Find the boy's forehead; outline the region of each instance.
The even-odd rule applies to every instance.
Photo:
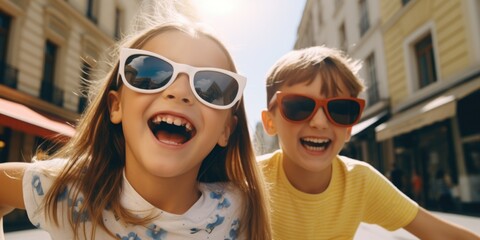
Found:
[[[300,90],[305,89],[312,93],[317,93],[323,95],[327,97],[331,97],[349,93],[349,92],[343,81],[337,76],[326,77],[319,73],[317,73],[313,78],[299,79],[289,81],[282,85],[278,90],[281,91]]]

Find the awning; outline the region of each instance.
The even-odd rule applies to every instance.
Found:
[[[0,124],[19,131],[49,139],[56,139],[58,136],[63,137],[72,137],[75,132],[74,128],[66,123],[63,123],[49,118],[31,109],[24,105],[0,98]]]
[[[392,120],[389,121],[380,125],[375,128],[377,141],[382,141],[414,130],[455,116],[456,112],[457,101],[480,88],[480,78],[471,81],[458,87],[448,91],[433,99],[425,102],[417,106],[400,113],[393,116]]]
[[[378,114],[359,123],[353,126],[351,134],[351,136],[353,136],[363,131],[369,127],[373,125],[378,122],[381,118],[387,115],[388,111],[384,110]]]

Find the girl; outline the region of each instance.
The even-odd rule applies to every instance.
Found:
[[[10,207],[25,208],[32,223],[48,231],[54,239],[243,239],[271,239],[267,209],[262,181],[258,172],[249,136],[242,97],[246,79],[236,73],[232,58],[219,40],[198,26],[190,26],[183,24],[164,24],[142,32],[136,37],[124,41],[118,50],[119,58],[98,89],[77,127],[77,134],[51,160],[32,163],[9,163],[0,165],[0,213]]]

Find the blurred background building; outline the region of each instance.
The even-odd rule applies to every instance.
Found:
[[[368,162],[393,180],[399,175],[400,189],[430,210],[450,211],[480,216],[480,103],[480,0],[307,0],[299,28],[295,48],[322,45],[342,49],[354,58],[362,60],[364,66],[360,73],[368,88],[361,96],[367,100],[367,107],[360,123],[352,129],[352,140],[343,150],[342,154]],[[29,161],[37,151],[63,142],[75,133],[74,125],[87,104],[85,80],[92,79],[91,70],[98,65],[104,51],[132,27],[131,21],[141,4],[151,0],[0,0],[0,162]],[[254,139],[257,155],[278,149],[278,140],[264,133],[262,125],[258,123]],[[441,178],[451,182],[451,190],[455,205],[448,208],[439,205],[435,185]],[[4,218],[6,231],[32,227],[26,218],[24,211],[16,211]],[[198,16],[189,9],[189,0],[185,0],[177,9],[193,20]]]
[[[75,131],[73,127],[86,105],[86,85],[82,78],[89,81],[91,69],[95,67],[105,49],[111,46],[130,27],[129,22],[139,7],[139,1],[123,0],[0,0],[0,162],[21,161],[30,161],[39,146],[45,150],[55,144],[60,144],[73,135]],[[4,217],[5,231],[21,228],[30,227],[23,211],[16,211]]]
[[[299,27],[295,48],[323,45],[343,50],[354,58],[362,60],[364,65],[360,73],[368,88],[361,97],[367,99],[367,107],[360,123],[353,128],[351,142],[343,149],[342,154],[368,162],[390,178],[398,178],[401,190],[419,202],[422,206],[432,210],[447,211],[480,216],[480,103],[480,26],[480,0],[451,0],[447,1],[427,0],[308,0]],[[448,207],[439,203],[437,184],[440,180],[449,182],[453,203]]]

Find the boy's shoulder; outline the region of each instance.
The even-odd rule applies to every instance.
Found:
[[[337,157],[340,168],[346,172],[370,172],[375,169],[369,163],[359,160],[351,158],[344,156],[338,155],[338,157]]]
[[[280,150],[276,150],[276,151],[266,154],[258,156],[257,155],[257,160],[259,167],[266,178],[267,179],[276,179],[277,175],[278,174],[282,159],[282,151]]]
[[[259,163],[261,167],[263,167],[274,164],[280,160],[282,156],[282,152],[281,150],[277,150],[275,151],[270,153],[257,156],[256,157],[257,162]]]

